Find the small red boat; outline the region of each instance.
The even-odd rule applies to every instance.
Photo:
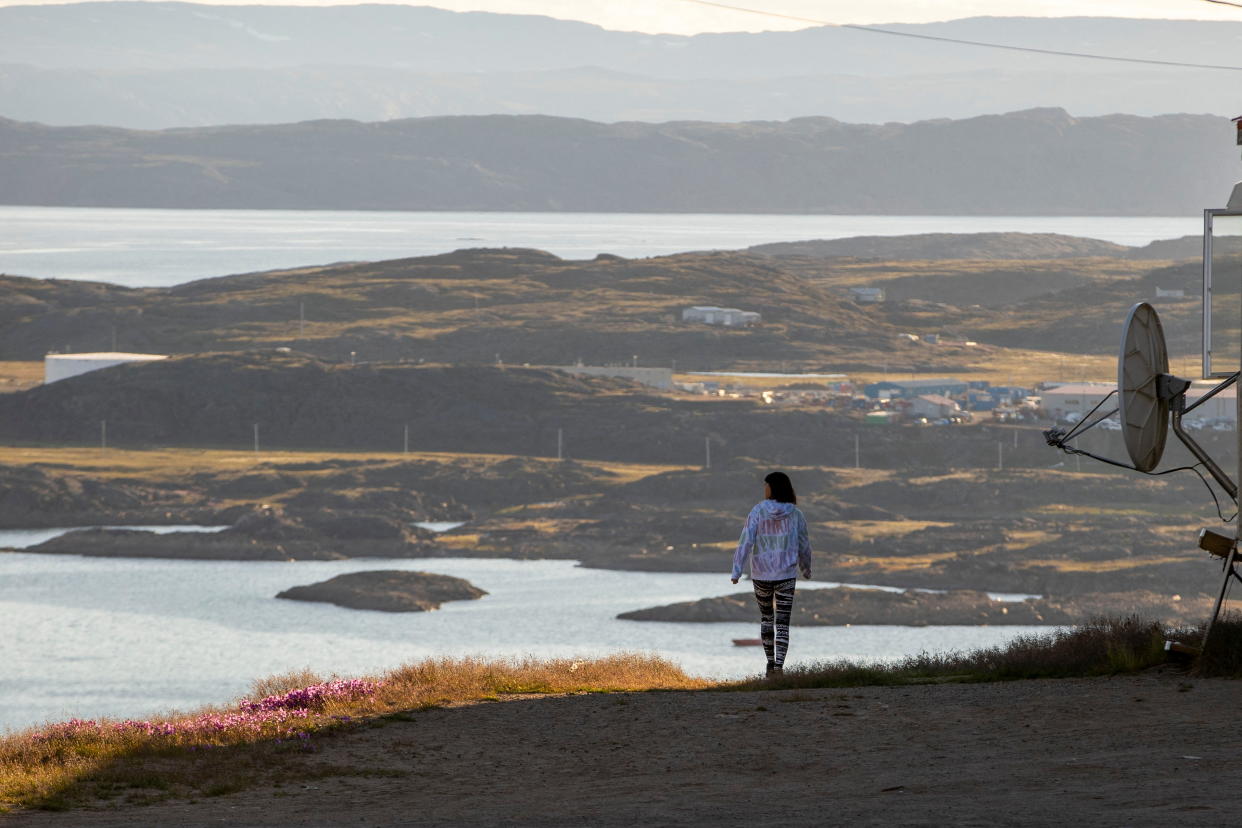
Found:
[[[745,638],[743,639],[732,639],[733,644],[736,646],[762,646],[762,640],[758,638]]]

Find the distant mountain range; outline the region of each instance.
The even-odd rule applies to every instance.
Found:
[[[381,122],[315,121],[294,124],[144,131],[97,127],[53,127],[0,119],[0,201],[21,205],[164,207],[645,212],[782,212],[874,214],[1181,215],[1223,204],[1239,171],[1230,123],[1222,118],[1189,115],[1074,118],[1062,110],[1041,109],[996,116],[902,124],[856,125],[825,118],[796,119],[789,122],[613,124],[537,116],[448,117]]]
[[[829,27],[790,32],[706,34],[691,37],[610,31],[588,24],[531,16],[455,12],[406,5],[296,6],[227,6],[180,3],[114,2],[0,8],[0,116],[53,124],[91,123],[141,128],[348,118],[370,120],[462,114],[543,114],[608,121],[693,119],[727,121],[823,116],[864,123],[967,116],[1057,105],[1077,115],[1242,112],[1237,72],[1116,63],[982,48]],[[1096,18],[974,18],[943,23],[887,26],[895,31],[1057,50],[1207,64],[1241,65],[1242,23]]]

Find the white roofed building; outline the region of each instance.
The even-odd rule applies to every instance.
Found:
[[[167,355],[114,352],[98,352],[94,353],[52,354],[45,355],[45,384],[108,367],[125,363],[157,361],[167,359]]]
[[[724,308],[713,306],[694,306],[682,310],[682,322],[693,322],[730,327],[747,327],[759,324],[761,320],[761,313],[733,308]]]
[[[1070,414],[1083,415],[1090,411],[1108,395],[1116,389],[1116,385],[1112,383],[1082,382],[1078,383],[1066,383],[1044,390],[1041,395],[1043,408],[1051,418],[1060,420]],[[1097,414],[1101,414],[1115,407],[1111,400],[1109,405],[1101,407]]]
[[[961,412],[960,405],[955,401],[939,394],[926,394],[915,397],[910,401],[909,412],[913,417],[925,417],[931,419],[947,418]]]

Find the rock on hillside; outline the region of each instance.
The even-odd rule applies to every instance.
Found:
[[[67,473],[31,466],[0,466],[0,528],[33,528],[135,523],[140,524],[214,524],[221,520],[209,499],[196,492],[189,492],[183,486],[128,479],[101,479],[88,474]]]
[[[379,570],[343,574],[316,584],[294,587],[279,593],[276,597],[291,600],[325,602],[352,609],[373,610],[389,612],[413,612],[437,610],[444,602],[458,600],[475,600],[489,594],[465,580],[445,575],[413,571]]]

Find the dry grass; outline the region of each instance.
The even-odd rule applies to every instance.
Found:
[[[244,451],[165,448],[142,450],[63,447],[0,446],[0,465],[52,464],[90,472],[102,478],[141,476],[151,480],[176,480],[195,473],[248,471],[269,464],[322,463],[338,459],[396,462],[434,462],[457,467],[464,463],[491,464],[514,459],[548,459],[503,454],[440,452],[360,452],[262,451],[258,453]],[[581,465],[614,475],[619,483],[631,482],[651,475],[694,468],[690,466],[594,461],[576,461]]]
[[[21,731],[0,738],[0,811],[7,807],[63,809],[100,801],[149,802],[173,796],[213,796],[261,784],[325,775],[384,773],[388,771],[361,768],[329,769],[299,761],[302,754],[316,752],[316,740],[337,731],[379,726],[429,707],[529,694],[703,689],[709,683],[690,677],[670,662],[648,655],[622,654],[595,659],[522,660],[432,659],[400,667],[378,678],[378,688],[356,696],[329,699],[285,721],[238,725],[205,731],[187,726],[203,716],[221,718],[238,710],[209,709],[189,715],[151,721],[156,726],[171,724],[173,733],[150,732],[140,727],[117,727],[117,722],[68,723]],[[320,677],[304,670],[269,678],[255,683],[253,699],[282,694],[320,682]]]
[[[322,683],[324,679],[318,674],[308,669],[300,669],[255,680],[252,684],[252,688],[249,698],[256,699],[274,695],[280,695],[296,689]]]
[[[24,390],[33,387],[42,383],[44,375],[44,366],[42,361],[0,361],[0,393]]]
[[[854,542],[864,542],[871,539],[898,537],[931,527],[949,527],[955,525],[950,522],[922,520],[897,519],[887,521],[865,520],[848,520],[824,522],[818,525],[844,531]]]
[[[1135,617],[1119,619],[1096,619],[1077,627],[1036,635],[1019,637],[1004,646],[963,653],[925,653],[889,664],[863,664],[843,661],[814,664],[767,679],[756,679],[723,685],[723,689],[744,690],[767,689],[789,689],[977,681],[1000,681],[1021,679],[1095,676],[1134,672],[1162,663],[1165,658],[1163,644],[1167,633],[1161,625]]]

